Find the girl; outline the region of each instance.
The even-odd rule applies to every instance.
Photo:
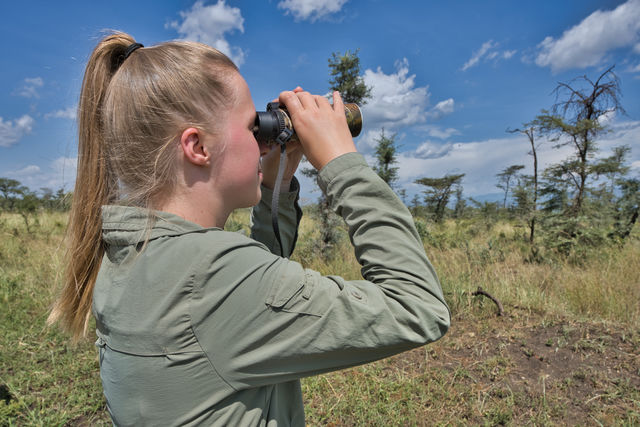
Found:
[[[319,183],[335,211],[344,218],[365,280],[347,281],[337,276],[323,276],[281,256],[270,226],[270,205],[278,161],[252,135],[256,113],[247,85],[230,59],[211,47],[191,42],[171,42],[144,48],[124,33],[114,33],[101,40],[91,55],[85,73],[78,113],[79,139],[78,172],[68,233],[69,249],[65,287],[50,316],[50,322],[59,321],[77,338],[85,334],[91,312],[96,319],[101,378],[109,412],[115,425],[305,425],[299,378],[377,360],[439,339],[449,327],[449,313],[437,279],[406,207],[357,153],[347,125],[340,96],[336,91],[333,106],[324,97],[297,90],[281,92],[279,99],[291,114],[301,145],[289,147],[288,169],[283,177],[279,213],[284,254],[293,252],[300,218],[297,202],[299,184],[293,175],[303,153],[319,173]],[[253,205],[251,238],[222,230],[232,210]]]

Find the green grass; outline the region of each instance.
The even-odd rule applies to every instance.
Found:
[[[448,301],[455,316],[451,332],[438,343],[368,365],[302,380],[308,425],[487,425],[640,424],[640,369],[636,363],[640,354],[640,243],[637,226],[634,237],[624,246],[595,249],[579,262],[545,253],[535,262],[527,262],[528,248],[522,237],[522,231],[506,222],[491,226],[469,220],[458,224],[451,222],[437,228],[427,223],[424,236],[426,250],[440,277]],[[42,214],[28,233],[22,217],[0,213],[0,426],[23,425],[109,425],[100,383],[97,356],[91,338],[73,346],[65,335],[44,325],[48,312],[62,278],[62,238],[66,221],[65,213]],[[318,256],[314,243],[319,229],[307,214],[301,225],[295,260],[323,273],[359,280],[361,270],[353,255],[345,232],[329,258]],[[505,305],[506,317],[495,318],[495,306],[487,299],[470,295],[479,285],[495,296]],[[228,229],[248,231],[248,210],[233,213]],[[9,394],[8,404],[1,398]]]

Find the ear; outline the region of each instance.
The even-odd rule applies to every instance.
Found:
[[[196,128],[189,128],[184,130],[180,138],[180,146],[187,161],[195,165],[202,166],[209,165],[211,160],[211,154],[203,142],[203,135],[202,131]]]

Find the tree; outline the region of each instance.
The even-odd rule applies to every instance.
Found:
[[[392,165],[397,164],[396,153],[396,147],[395,143],[396,133],[388,137],[385,134],[383,127],[379,138],[375,140],[377,142],[376,151],[376,165],[372,168],[391,188],[397,180],[397,175],[398,167]]]
[[[329,60],[330,75],[334,78],[330,82],[330,90],[336,90],[340,92],[342,98],[345,103],[355,103],[361,106],[365,104],[370,95],[371,90],[365,84],[360,74],[360,69],[358,53],[358,48],[353,54],[348,51],[343,55],[334,52]],[[318,218],[321,224],[321,240],[320,251],[324,256],[328,256],[329,250],[334,244],[337,239],[338,234],[335,229],[339,221],[335,215],[330,209],[328,200],[322,191],[318,201]],[[301,172],[306,176],[316,181],[319,173],[313,168],[305,168]]]
[[[536,136],[540,131],[541,124],[538,120],[523,124],[524,127],[507,131],[511,133],[520,133],[525,134],[528,138],[532,149],[527,153],[533,157],[533,175],[530,177],[524,177],[518,187],[515,197],[520,210],[523,213],[528,217],[528,222],[530,230],[529,237],[530,244],[534,242],[534,238],[537,215],[537,206],[539,191],[537,146],[535,142]]]
[[[594,173],[591,160],[597,152],[596,138],[607,129],[603,120],[618,111],[624,112],[618,100],[621,96],[619,80],[613,71],[613,66],[602,73],[594,82],[585,76],[579,77],[568,83],[559,83],[555,89],[556,103],[550,112],[545,111],[536,118],[541,130],[557,142],[555,148],[570,146],[574,149],[573,155],[558,164],[551,166],[548,175],[557,180],[564,180],[571,189],[572,201],[568,207],[570,216],[577,217],[581,213],[589,177]]]
[[[457,219],[462,218],[466,209],[466,202],[463,196],[463,187],[459,183],[456,187],[455,196],[455,200],[453,216]]]
[[[18,181],[13,179],[5,178],[0,178],[0,192],[2,196],[2,207],[7,210],[12,211],[16,208],[16,206],[20,199],[28,190],[28,188],[24,186]]]
[[[365,105],[367,101],[371,96],[371,88],[367,87],[363,79],[360,75],[360,61],[358,56],[359,48],[352,54],[348,49],[343,56],[338,52],[332,53],[332,57],[328,60],[330,71],[332,78],[329,82],[330,84],[330,90],[340,92],[342,98],[345,103],[355,103],[360,106]]]
[[[524,169],[524,165],[513,165],[504,169],[503,171],[496,175],[498,178],[498,182],[497,187],[503,189],[505,193],[503,204],[503,208],[506,208],[506,203],[508,196],[510,188],[511,181],[517,174],[520,170]]]
[[[444,218],[445,210],[454,187],[455,186],[460,184],[465,174],[448,174],[441,178],[431,178],[425,177],[417,180],[414,182],[428,187],[428,189],[424,190],[425,196],[425,201],[432,211],[434,215],[434,221],[439,222]]]

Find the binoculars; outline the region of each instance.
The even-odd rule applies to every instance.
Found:
[[[289,141],[297,141],[298,139],[289,114],[284,105],[281,105],[277,102],[271,102],[267,104],[266,111],[261,112],[257,112],[253,130],[256,140],[260,143],[270,145],[278,143],[277,139],[286,128],[291,134]],[[346,118],[352,137],[358,136],[362,129],[362,114],[360,108],[355,103],[348,103],[344,105]]]

